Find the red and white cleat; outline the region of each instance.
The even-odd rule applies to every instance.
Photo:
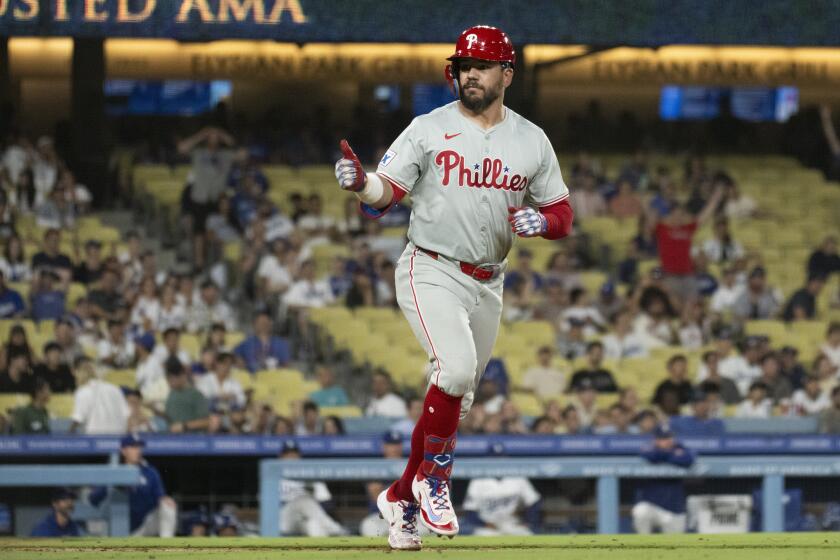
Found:
[[[419,470],[412,483],[412,492],[420,508],[420,520],[429,530],[439,535],[452,537],[458,533],[459,527],[456,514],[450,496],[450,485],[447,479],[427,477]]]
[[[377,498],[377,505],[381,516],[389,525],[389,532],[388,541],[391,548],[395,550],[420,550],[422,545],[417,523],[418,503],[401,500],[390,501],[388,494],[389,489],[384,489]]]

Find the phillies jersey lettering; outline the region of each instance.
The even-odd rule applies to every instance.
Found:
[[[475,264],[501,263],[514,243],[508,219],[508,207],[534,206],[538,208],[559,202],[568,197],[568,190],[563,180],[557,159],[549,140],[541,129],[507,107],[502,121],[486,131],[461,113],[456,101],[416,118],[396,139],[380,162],[377,172],[411,195],[412,209],[408,237],[415,245],[457,260]]]

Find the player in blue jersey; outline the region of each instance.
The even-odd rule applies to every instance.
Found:
[[[646,534],[652,533],[656,530],[663,533],[681,533],[686,531],[686,502],[683,478],[652,478],[639,481],[635,494],[635,504],[632,510],[633,525],[637,533]],[[674,434],[666,424],[655,428],[653,446],[642,451],[642,457],[652,464],[668,464],[687,469],[691,467],[695,459],[694,453],[675,440]]]
[[[65,488],[58,488],[53,493],[51,504],[52,508],[49,514],[40,521],[33,529],[31,533],[31,537],[77,537],[81,535],[81,531],[78,525],[72,518],[76,496],[72,490]]]
[[[128,489],[129,499],[130,529],[132,536],[151,536],[170,537],[174,536],[177,522],[177,509],[174,500],[167,495],[160,475],[156,468],[147,463],[142,456],[145,443],[137,434],[129,434],[121,439],[121,454],[125,464],[138,466],[141,472],[141,483]],[[93,491],[88,499],[93,505],[97,505],[103,501],[107,494],[107,489],[103,487]]]

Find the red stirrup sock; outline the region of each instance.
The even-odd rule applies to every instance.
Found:
[[[425,432],[424,449],[424,459],[420,467],[422,474],[436,478],[448,479],[452,469],[452,455],[455,445],[455,437],[460,417],[462,396],[455,397],[448,395],[441,390],[434,384],[428,391],[424,404],[424,428]]]
[[[456,432],[460,415],[461,397],[452,397],[442,392],[438,387],[433,385],[427,393],[424,403],[424,410],[412,433],[411,450],[407,465],[401,478],[393,484],[389,490],[389,498],[414,501],[411,484],[427,453],[432,453],[432,449],[426,449],[427,443],[426,434],[442,434],[452,435]]]

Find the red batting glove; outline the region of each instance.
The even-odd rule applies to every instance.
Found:
[[[344,157],[337,161],[335,169],[336,177],[342,189],[354,192],[358,192],[364,189],[366,182],[366,175],[358,158],[345,138],[340,141],[340,148]]]

